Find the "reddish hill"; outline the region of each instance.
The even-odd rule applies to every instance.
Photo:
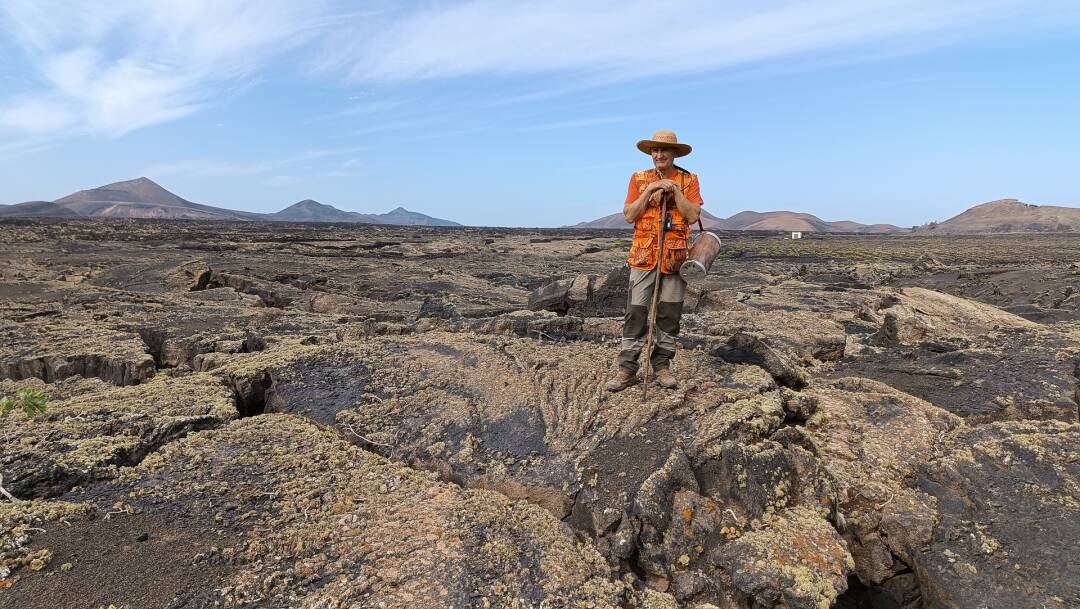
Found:
[[[570,227],[573,228],[594,228],[617,229],[632,229],[631,225],[627,223],[621,212],[609,215],[590,222],[581,222]],[[702,209],[701,217],[702,223],[707,229],[712,227],[723,220]]]
[[[1002,199],[975,206],[941,223],[933,223],[922,226],[916,231],[920,234],[955,234],[1080,232],[1080,208],[1032,205],[1015,199]]]
[[[99,218],[145,218],[199,220],[253,220],[261,218],[259,214],[231,210],[193,203],[172,193],[145,177],[119,182],[96,188],[77,192],[53,202],[84,217]]]
[[[729,230],[792,231],[834,233],[840,232],[863,233],[894,233],[905,232],[905,229],[887,224],[866,225],[850,221],[826,222],[811,214],[786,211],[762,212],[746,211],[740,212],[726,219],[717,217],[703,210],[702,221],[705,229]],[[576,224],[573,228],[603,228],[621,229],[630,228],[620,212],[593,221]]]

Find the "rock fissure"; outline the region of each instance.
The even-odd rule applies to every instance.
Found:
[[[119,386],[136,385],[145,381],[154,376],[156,369],[153,357],[146,353],[131,353],[118,356],[93,353],[94,354],[50,355],[36,357],[11,359],[0,363],[0,379],[20,380],[34,378],[51,383],[75,376],[87,378],[97,378]]]
[[[219,288],[229,288],[239,293],[246,294],[257,297],[264,307],[285,308],[294,303],[296,299],[272,288],[269,284],[273,281],[265,281],[237,274],[215,270],[205,269],[197,274],[189,287],[189,291],[201,291]],[[303,291],[298,288],[293,288],[297,291]]]
[[[9,449],[0,454],[0,469],[5,473],[5,485],[18,496],[25,498],[55,497],[77,486],[92,486],[114,478],[125,469],[137,465],[166,446],[195,432],[218,427],[236,416],[230,392],[216,377],[197,375],[176,379],[163,374],[138,385],[116,386],[94,379],[71,377],[42,388],[49,398],[45,413],[30,419],[6,418],[4,433]]]
[[[1080,358],[1075,362],[1073,374],[1076,380],[1076,385],[1074,392],[1073,400],[1077,405],[1077,421],[1080,422]]]
[[[239,418],[244,418],[263,414],[266,410],[268,395],[273,396],[276,389],[276,379],[270,371],[263,372],[248,376],[228,376],[228,382],[233,391],[235,408]]]
[[[856,575],[849,578],[848,591],[838,597],[835,609],[920,609],[924,607],[921,588],[916,574],[910,570],[905,570],[878,584],[865,584]]]

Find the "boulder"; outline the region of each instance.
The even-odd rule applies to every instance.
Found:
[[[954,437],[946,454],[920,468],[919,487],[937,500],[940,520],[927,551],[911,556],[928,606],[962,609],[1020,607],[1043,607],[1054,609],[1080,606],[1080,560],[1076,552],[1076,540],[1080,538],[1080,460],[1080,424],[1054,421],[1010,421],[969,428]]]
[[[912,263],[911,270],[922,273],[938,273],[948,271],[949,267],[935,256],[928,254],[922,254]]]
[[[854,570],[863,584],[877,586],[911,569],[915,558],[930,542],[931,533],[937,521],[935,499],[909,485],[920,465],[937,458],[946,437],[963,424],[959,418],[930,404],[878,382],[859,378],[845,378],[833,381],[814,381],[800,399],[813,399],[814,407],[803,429],[812,441],[817,454],[836,490],[838,518],[854,558]]]
[[[993,306],[927,289],[914,287],[906,287],[881,299],[877,307],[884,320],[878,332],[873,338],[874,344],[887,345],[913,345],[923,342],[956,339],[966,339],[995,331],[1012,330],[1032,331],[1039,329],[1039,325]]]
[[[733,363],[748,363],[760,366],[768,372],[776,381],[779,385],[799,389],[805,386],[808,378],[805,372],[797,366],[784,354],[770,347],[762,335],[748,332],[738,332],[729,338],[726,344],[716,348],[713,353],[725,361]]]
[[[623,316],[625,309],[629,278],[629,267],[624,265],[613,269],[604,275],[579,275],[571,279],[558,280],[544,285],[532,291],[529,295],[528,308],[532,310],[546,310],[555,312],[561,315],[572,315],[586,317],[606,317]]]
[[[460,320],[461,316],[457,309],[449,299],[427,296],[422,303],[417,315],[417,319],[429,318],[433,318],[449,320]]]
[[[760,607],[782,607],[794,609],[825,609],[833,605],[840,594],[847,590],[847,575],[855,565],[836,531],[810,509],[797,508],[773,516],[760,528],[744,533],[730,543],[719,547],[715,552],[717,561],[730,573],[734,585]]]

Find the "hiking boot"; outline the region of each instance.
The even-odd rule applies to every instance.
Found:
[[[618,370],[617,375],[606,383],[605,388],[611,392],[619,392],[635,384],[638,380],[636,372],[632,372],[624,368],[620,367]]]
[[[668,367],[664,368],[659,368],[655,370],[655,377],[657,384],[666,389],[674,389],[678,387],[678,382]]]

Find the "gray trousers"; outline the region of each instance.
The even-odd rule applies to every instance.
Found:
[[[657,270],[645,271],[631,268],[628,295],[620,351],[617,360],[619,366],[634,373],[638,371],[640,354],[646,342],[649,308],[651,304]],[[655,344],[650,361],[654,370],[667,367],[675,354],[675,338],[678,334],[686,284],[678,274],[661,275],[656,315]]]

